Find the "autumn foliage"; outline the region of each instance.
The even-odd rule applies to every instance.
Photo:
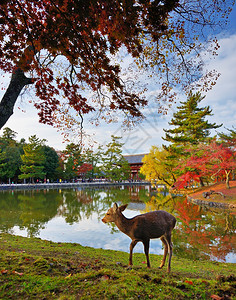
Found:
[[[39,111],[40,121],[48,124],[55,125],[55,119],[59,125],[68,124],[73,127],[73,120],[79,119],[82,128],[84,115],[96,111],[96,120],[106,118],[110,121],[112,112],[123,111],[125,117],[126,125],[132,118],[142,118],[141,108],[147,104],[147,100],[143,95],[145,87],[137,85],[136,78],[128,78],[127,74],[121,73],[121,63],[118,63],[118,54],[123,51],[124,57],[128,54],[140,68],[147,70],[151,67],[162,87],[162,91],[156,98],[163,96],[173,101],[170,91],[172,87],[180,84],[185,85],[196,80],[203,75],[202,63],[189,54],[195,53],[199,54],[202,50],[202,46],[197,37],[207,25],[217,25],[217,21],[228,14],[232,5],[231,1],[187,1],[169,0],[165,1],[105,0],[96,1],[92,0],[31,0],[16,0],[6,1],[2,0],[0,10],[0,69],[4,72],[13,74],[10,83],[0,103],[0,128],[5,124],[11,115],[17,99],[25,87],[33,85],[33,90],[37,98],[29,97]],[[213,40],[212,54],[218,49],[217,40]],[[214,72],[205,76],[205,82],[209,82],[209,78],[214,77]]]
[[[229,177],[232,172],[236,169],[236,162],[235,151],[232,149],[216,142],[214,139],[211,143],[207,144],[201,143],[195,147],[185,151],[191,152],[191,156],[184,161],[182,159],[181,163],[176,168],[184,173],[180,176],[179,176],[175,185],[179,189],[186,187],[192,184],[201,180],[209,178],[208,182],[209,181],[220,179],[224,179],[228,188],[229,188]]]
[[[83,163],[82,165],[77,168],[78,175],[83,175],[85,174],[93,169],[93,165],[88,163]]]

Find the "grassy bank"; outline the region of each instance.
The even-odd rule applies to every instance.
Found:
[[[132,269],[127,268],[128,254],[123,252],[89,248],[74,244],[55,243],[35,238],[31,239],[7,234],[0,234],[0,299],[236,299],[236,265],[232,264],[204,261],[190,261],[186,259],[181,259],[174,256],[172,262],[172,273],[167,275],[166,266],[161,270],[157,269],[162,257],[150,254],[152,266],[151,270],[146,268],[144,254],[134,254],[134,265]]]

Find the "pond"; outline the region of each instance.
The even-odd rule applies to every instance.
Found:
[[[232,211],[213,208],[207,208],[188,203],[185,197],[172,197],[162,193],[152,194],[149,186],[137,186],[127,187],[121,186],[112,188],[103,189],[95,188],[91,189],[87,188],[44,190],[0,191],[0,231],[28,237],[38,237],[56,242],[72,242],[96,248],[119,250],[129,252],[130,238],[117,230],[113,224],[104,224],[101,220],[109,207],[115,202],[119,204],[128,203],[128,208],[124,211],[124,215],[129,218],[141,213],[162,209],[172,213],[177,219],[177,224],[173,234],[174,255],[196,259],[206,259],[236,263],[236,239],[235,235],[236,221],[235,215]],[[150,242],[150,253],[163,254],[162,243],[158,238]],[[143,243],[138,243],[133,252],[143,252]]]

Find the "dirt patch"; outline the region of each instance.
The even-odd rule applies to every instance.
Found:
[[[211,206],[215,206],[225,208],[236,208],[236,181],[230,181],[230,189],[227,188],[224,182],[217,183],[210,186],[207,186],[197,190],[194,192],[189,194],[188,197],[190,201],[195,203],[198,204],[207,204]],[[204,198],[204,194],[211,191],[213,191],[217,193],[212,193],[208,198]]]

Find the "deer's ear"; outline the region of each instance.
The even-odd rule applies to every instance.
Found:
[[[118,208],[118,207],[117,203],[114,203],[113,208],[114,213]]]
[[[127,208],[128,204],[126,204],[119,207],[120,212],[121,211],[123,211]]]

